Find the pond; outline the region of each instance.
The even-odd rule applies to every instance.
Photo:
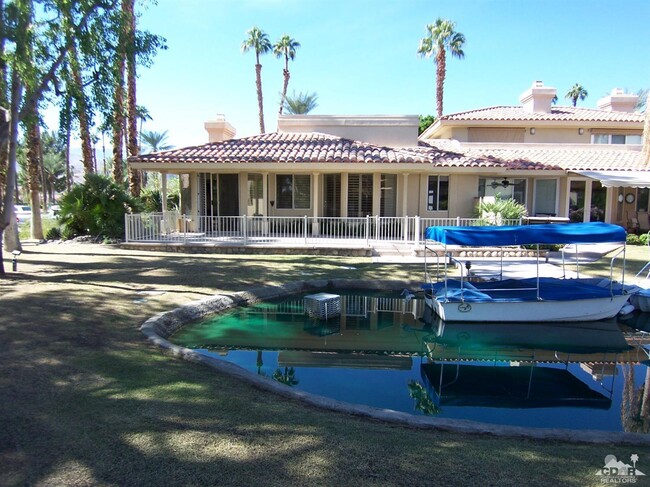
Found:
[[[310,318],[305,312],[303,295],[238,307],[198,323],[187,325],[170,338],[171,342],[217,357],[300,390],[343,401],[417,414],[520,426],[647,432],[649,405],[643,387],[650,387],[650,371],[645,343],[650,335],[635,329],[647,326],[648,316],[633,316],[624,323],[614,320],[579,323],[528,323],[516,324],[446,323],[436,319],[421,299],[411,296],[335,291],[340,297],[340,315],[329,319]]]

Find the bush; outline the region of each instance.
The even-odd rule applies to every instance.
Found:
[[[475,211],[475,212],[485,225],[501,225],[504,220],[515,220],[527,216],[527,208],[512,198],[502,199],[498,193],[493,201],[481,200]]]
[[[649,244],[650,234],[646,233],[639,235],[640,246],[641,245],[647,245]]]
[[[75,186],[61,198],[60,205],[59,222],[64,225],[63,235],[66,239],[81,235],[114,238],[124,238],[124,214],[141,211],[141,204],[139,200],[128,195],[123,188],[104,176],[93,174],[85,176],[85,183]]]
[[[641,245],[640,237],[634,234],[630,233],[628,235],[627,233],[626,241],[627,245]]]
[[[60,228],[58,227],[51,227],[47,232],[45,236],[46,240],[60,240],[62,237],[62,233]]]
[[[151,189],[147,188],[142,191],[140,198],[142,205],[142,211],[149,213],[161,212],[162,204],[162,193],[157,189]],[[173,210],[179,208],[179,196],[178,192],[170,192],[167,196],[167,210]]]

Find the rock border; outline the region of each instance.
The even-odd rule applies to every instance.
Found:
[[[230,294],[221,294],[187,304],[175,309],[155,315],[144,322],[140,329],[147,339],[173,356],[196,363],[200,363],[264,390],[323,409],[384,422],[411,427],[469,434],[484,434],[502,437],[518,437],[530,439],[561,441],[573,443],[638,445],[650,445],[650,435],[639,433],[575,430],[556,428],[534,428],[484,423],[476,421],[419,416],[397,411],[344,402],[293,389],[266,377],[254,374],[235,364],[205,355],[193,350],[173,344],[166,339],[184,325],[236,306],[289,295],[313,291],[339,289],[392,290],[413,289],[419,287],[419,282],[405,281],[378,281],[335,279],[295,282],[282,285],[260,287]]]

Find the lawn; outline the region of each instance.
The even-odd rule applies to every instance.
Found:
[[[187,485],[246,486],[360,485],[387,486],[464,485],[600,485],[597,472],[608,454],[626,461],[632,453],[639,454],[638,469],[650,473],[650,449],[620,445],[594,445],[468,435],[412,429],[320,410],[261,391],[205,367],[166,356],[144,339],[138,328],[149,316],[222,291],[237,291],[260,285],[320,278],[421,279],[421,265],[375,265],[369,259],[314,256],[232,256],[126,251],[111,245],[52,243],[43,245],[26,245],[15,274],[11,272],[10,255],[4,253],[8,275],[0,284],[0,486],[89,485],[109,486]],[[647,248],[629,248],[629,272],[633,273],[648,260]],[[162,290],[164,295],[140,295],[137,291]]]

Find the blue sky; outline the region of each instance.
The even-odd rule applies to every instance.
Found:
[[[140,26],[166,38],[168,49],[159,53],[152,67],[139,69],[138,104],[146,106],[154,119],[145,124],[144,130],[168,131],[170,143],[177,147],[208,142],[203,123],[221,113],[237,128],[237,137],[258,133],[254,62],[254,53],[241,54],[240,46],[248,29],[256,25],[267,33],[273,43],[285,32],[302,43],[295,60],[290,63],[291,78],[289,90],[317,92],[318,96],[317,114],[435,114],[435,64],[416,55],[419,40],[425,35],[425,25],[440,17],[452,20],[466,37],[464,60],[448,59],[445,92],[445,114],[492,105],[517,105],[519,95],[536,80],[557,88],[562,105],[565,92],[578,81],[590,92],[582,106],[596,107],[596,101],[616,87],[633,91],[650,86],[650,0],[229,0],[160,0],[142,10]],[[270,54],[261,58],[267,132],[275,130],[284,62]]]

